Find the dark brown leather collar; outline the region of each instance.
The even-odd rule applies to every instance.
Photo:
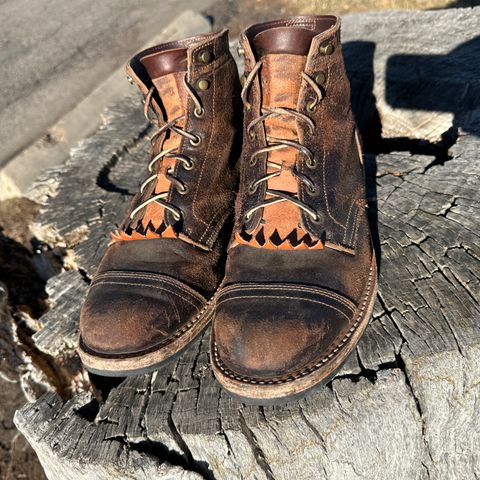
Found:
[[[138,85],[142,93],[146,94],[151,85],[151,78],[143,64],[143,60],[150,56],[160,53],[173,52],[171,57],[167,60],[167,65],[173,62],[173,67],[177,53],[180,54],[180,50],[186,50],[187,54],[187,65],[191,63],[195,69],[205,67],[205,65],[198,60],[199,49],[203,45],[210,45],[210,47],[215,53],[215,61],[209,65],[216,64],[221,58],[224,59],[229,52],[228,35],[228,31],[225,29],[220,31],[204,34],[178,41],[174,41],[149,48],[140,52],[134,56],[126,66],[127,75]]]
[[[266,54],[284,54],[307,55],[309,51],[312,39],[317,35],[315,31],[302,28],[276,27],[258,33],[253,40],[256,56],[259,58]]]
[[[338,17],[329,15],[324,15],[320,16],[302,16],[270,21],[253,25],[244,30],[241,37],[245,36],[250,42],[260,33],[266,30],[284,27],[292,30],[292,27],[301,29],[310,30],[317,35],[335,26],[338,22]]]
[[[151,79],[159,78],[170,73],[177,72],[187,71],[187,48],[175,48],[177,49],[168,50],[149,54],[140,59],[141,62],[145,68]]]
[[[297,54],[308,55],[309,51],[303,53],[308,48],[318,39],[329,36],[339,29],[340,25],[340,20],[337,16],[323,15],[321,16],[302,16],[270,21],[250,26],[241,33],[241,43],[245,50],[245,66],[246,70],[253,67],[253,63],[264,53],[289,53]],[[312,34],[307,34],[308,30]],[[273,33],[269,35],[269,31]]]

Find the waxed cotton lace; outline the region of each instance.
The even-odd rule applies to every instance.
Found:
[[[318,222],[320,218],[317,212],[304,202],[292,194],[279,190],[267,188],[266,192],[271,198],[266,198],[246,211],[244,220],[248,221],[257,210],[280,202],[287,201],[294,204],[310,216],[314,222]],[[267,118],[278,117],[288,117],[297,119],[307,125],[311,134],[315,129],[315,123],[310,117],[294,109],[278,107],[267,108],[262,106],[259,116],[249,123],[246,129],[248,135],[252,140],[255,135],[253,128],[258,124],[264,122]],[[255,166],[259,155],[272,151],[287,148],[293,148],[299,151],[306,159],[306,165],[310,168],[316,167],[316,161],[311,150],[305,146],[295,141],[267,136],[267,145],[255,151],[250,158],[250,165]],[[249,193],[253,194],[262,183],[281,175],[282,165],[267,159],[267,166],[277,171],[267,174],[253,181],[249,186]],[[252,106],[247,97],[251,85],[262,66],[262,62],[258,61],[246,78],[241,94],[242,100],[246,109],[250,110]],[[315,94],[315,98],[307,107],[309,111],[314,111],[323,97],[322,91],[312,78],[302,71],[302,79],[307,82]],[[310,178],[294,168],[292,173],[307,187],[310,194],[317,194],[317,188]]]
[[[201,138],[197,135],[187,131],[178,125],[177,123],[186,118],[186,114],[179,116],[160,127],[158,119],[150,117],[149,113],[155,88],[152,86],[145,98],[144,105],[144,113],[145,117],[150,123],[159,127],[150,138],[152,145],[156,138],[169,130],[182,137],[188,139],[193,146],[199,145]],[[148,166],[148,171],[153,174],[145,180],[139,189],[142,195],[147,186],[152,182],[157,179],[158,174],[153,170],[157,162],[164,158],[172,158],[181,162],[186,170],[191,170],[193,167],[193,161],[187,156],[178,152],[176,147],[166,149],[162,149],[158,154],[153,157]],[[144,201],[133,210],[130,215],[131,221],[138,212],[155,201],[167,210],[171,212],[175,220],[178,221],[182,218],[182,210],[164,199],[169,196],[169,190],[159,193]],[[195,91],[187,81],[187,74],[183,80],[187,93],[192,99],[195,105],[195,116],[201,116],[205,113],[202,104]],[[173,167],[166,171],[165,175],[168,180],[175,185],[180,194],[185,194],[188,190],[187,186],[178,178],[173,175]]]

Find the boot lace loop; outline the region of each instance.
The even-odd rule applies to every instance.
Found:
[[[293,118],[305,124],[312,134],[315,129],[315,123],[310,117],[294,109],[279,107],[261,107],[260,115],[248,124],[246,130],[249,137],[254,140],[254,128],[257,124],[265,122],[266,118],[280,117]],[[248,221],[256,211],[269,205],[285,201],[293,203],[311,217],[317,223],[320,219],[318,212],[294,195],[280,190],[266,188],[266,192],[271,198],[265,199],[246,211],[244,220]],[[306,158],[306,165],[310,168],[316,167],[316,161],[312,152],[309,148],[295,141],[267,136],[266,140],[267,145],[255,151],[250,158],[250,165],[254,166],[259,155],[280,149],[289,148],[294,148]],[[258,61],[247,76],[241,93],[241,97],[246,109],[250,110],[252,106],[248,99],[248,93],[253,82],[262,66],[262,62]],[[281,175],[282,165],[267,159],[267,166],[276,171],[262,176],[251,183],[248,190],[253,194],[261,184]],[[316,107],[323,97],[322,91],[312,78],[302,71],[302,77],[312,89],[316,98],[308,106],[310,111]],[[306,175],[299,172],[294,168],[292,173],[302,184],[306,185],[310,193],[316,193],[316,187],[313,181]]]
[[[169,130],[176,134],[189,140],[193,146],[199,145],[201,138],[197,135],[187,131],[177,123],[185,119],[186,114],[181,115],[166,123],[161,126],[157,118],[152,118],[149,114],[154,93],[156,89],[152,86],[146,96],[144,102],[144,115],[148,122],[159,127],[150,137],[151,144],[161,135]],[[139,193],[143,194],[145,188],[158,178],[158,174],[155,169],[156,163],[165,158],[171,158],[181,162],[183,166],[187,171],[193,168],[193,161],[187,156],[178,152],[178,147],[163,149],[150,160],[147,171],[153,174],[142,183]],[[169,196],[169,190],[159,193],[149,198],[140,204],[131,212],[130,217],[131,221],[143,209],[153,202],[159,203],[162,207],[171,212],[175,220],[178,221],[182,218],[182,213],[181,209],[164,199]],[[202,104],[197,94],[191,85],[187,82],[187,74],[183,80],[188,95],[193,101],[195,105],[195,112],[200,115],[204,112]],[[181,194],[185,194],[188,190],[187,185],[173,174],[173,167],[166,171],[165,176],[177,189]]]

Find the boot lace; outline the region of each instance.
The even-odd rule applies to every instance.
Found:
[[[191,132],[187,131],[177,124],[186,118],[186,114],[177,117],[161,126],[157,118],[151,118],[149,114],[150,109],[155,87],[151,87],[145,98],[144,105],[144,114],[146,119],[152,124],[160,128],[151,135],[150,140],[152,144],[160,135],[169,130],[176,134],[189,140],[191,145],[198,146],[201,141],[201,137]],[[178,151],[178,147],[171,147],[173,148],[163,149],[150,160],[148,167],[148,171],[153,174],[145,180],[139,189],[142,195],[147,186],[152,182],[158,178],[158,173],[154,170],[156,163],[165,158],[172,158],[180,161],[186,170],[192,170],[194,166],[192,159]],[[183,213],[181,209],[164,199],[169,196],[169,191],[167,190],[154,195],[149,198],[136,207],[130,214],[130,220],[133,220],[136,214],[153,202],[159,203],[162,207],[171,212],[175,220],[178,221],[182,218]],[[187,74],[183,79],[187,94],[192,98],[195,105],[194,113],[198,118],[204,115],[204,109],[200,100],[192,86],[187,82]],[[169,168],[165,173],[167,179],[174,184],[180,194],[186,194],[188,190],[188,186],[177,177],[173,175],[173,168]]]
[[[248,221],[257,210],[280,202],[287,201],[293,203],[310,216],[314,222],[320,222],[320,217],[317,211],[293,194],[279,190],[267,188],[266,192],[271,198],[266,198],[246,211],[244,220]],[[255,151],[250,158],[250,166],[255,166],[259,155],[280,149],[291,148],[298,150],[306,159],[306,165],[311,169],[315,168],[317,163],[311,150],[307,147],[295,141],[267,136],[266,141],[267,145]],[[255,139],[254,127],[268,118],[279,117],[294,118],[306,124],[311,134],[315,131],[315,123],[310,117],[294,109],[278,107],[267,108],[262,106],[260,116],[249,123],[246,129],[248,135],[251,140]],[[248,188],[249,193],[253,194],[262,183],[281,175],[282,165],[267,159],[267,166],[277,171],[267,174],[253,181]],[[251,85],[262,66],[262,62],[258,61],[245,80],[241,95],[246,110],[251,110],[251,105],[247,97]],[[315,94],[315,99],[306,106],[309,111],[314,111],[323,97],[322,91],[312,78],[302,71],[302,77],[310,86]],[[295,177],[307,187],[307,191],[312,195],[318,193],[318,188],[312,180],[306,175],[294,168],[292,172]]]

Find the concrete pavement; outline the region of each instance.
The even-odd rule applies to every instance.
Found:
[[[44,136],[50,126],[72,109],[136,51],[184,10],[194,8],[199,11],[209,6],[213,0],[197,0],[193,3],[185,0],[78,0],[4,0],[0,5],[0,75],[2,79],[0,85],[0,167],[34,141],[43,135],[43,141],[46,145],[64,140],[62,131],[53,131]]]

